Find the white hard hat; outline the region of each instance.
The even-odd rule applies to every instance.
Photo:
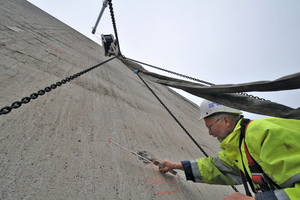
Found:
[[[202,120],[207,117],[215,113],[221,112],[230,113],[242,114],[243,113],[239,110],[235,109],[225,106],[222,105],[211,101],[205,100],[201,103],[200,108],[200,117],[199,121]]]

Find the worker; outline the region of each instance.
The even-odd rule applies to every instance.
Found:
[[[161,161],[166,167],[158,169],[162,172],[178,169],[184,170],[187,179],[195,182],[212,184],[227,185],[233,185],[244,184],[245,190],[247,195],[237,192],[227,196],[223,199],[230,200],[255,200],[291,200],[300,199],[300,120],[279,118],[274,117],[268,118],[257,119],[250,121],[244,118],[239,110],[233,109],[204,99],[200,106],[200,121],[204,120],[205,124],[208,129],[210,135],[217,138],[220,142],[220,147],[223,151],[216,154],[218,155],[187,161],[183,161],[176,163],[167,160]],[[252,197],[247,185],[247,180],[255,196]]]

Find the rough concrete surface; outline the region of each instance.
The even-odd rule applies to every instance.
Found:
[[[186,181],[184,173],[180,170],[177,175],[161,174],[154,165],[146,164],[136,157],[109,142],[110,139],[133,151],[140,152],[144,151],[158,160],[167,159],[178,162],[204,156],[135,74],[117,59],[115,59],[26,104],[6,115],[0,115],[0,199],[222,199],[227,195],[234,192],[230,186],[214,186]],[[0,108],[6,106],[65,78],[107,60],[101,46],[24,0],[0,0],[0,7],[0,97]],[[150,86],[210,156],[218,152],[219,143],[208,135],[205,126],[196,122],[199,114],[198,106],[186,100],[163,86],[149,82]]]

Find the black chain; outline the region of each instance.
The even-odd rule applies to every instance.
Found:
[[[198,79],[188,76],[175,72],[161,68],[151,65],[138,61],[128,58],[126,58],[127,60],[135,62],[141,64],[157,69],[161,70],[162,71],[167,72],[171,74],[175,75],[188,79],[202,83],[206,84],[211,86],[215,84],[211,83]]]
[[[155,93],[150,87],[138,74],[138,70],[135,71],[135,72],[137,75],[142,81],[151,92],[161,104],[168,112],[172,117],[178,124],[183,130],[190,138],[194,143],[201,151],[206,157],[209,157],[207,153],[205,151],[197,142],[185,128],[180,122],[167,107]],[[232,189],[236,192],[239,192],[235,186],[231,185]]]
[[[178,73],[168,70],[151,65],[138,61],[128,58],[125,59],[145,65],[150,67],[164,71],[181,77],[192,80],[198,82],[208,85],[212,86],[216,84],[211,83],[195,78]],[[112,0],[109,0],[108,4],[109,4],[110,11],[113,27],[116,38],[116,42],[118,46],[119,50],[118,56],[123,54],[121,54],[121,53],[119,41],[118,37],[117,30],[114,13],[113,8]],[[259,96],[250,95],[246,93],[242,92],[238,92],[238,94],[239,94],[252,98],[259,100],[271,102],[270,100],[267,100],[263,98],[257,97]],[[123,57],[125,58],[124,56]]]
[[[137,73],[136,73],[138,76],[139,77],[152,93],[158,100],[169,113],[173,118],[185,132],[191,139],[202,152],[207,158],[209,156],[189,133],[184,127],[171,112],[159,98],[154,92],[147,84],[138,74],[138,71]],[[214,84],[207,82],[194,78],[184,75],[174,72],[160,68],[143,63],[131,59],[125,58],[128,60],[129,60],[155,68],[169,73],[183,77],[189,79],[206,84],[210,85],[214,85]],[[116,38],[116,41],[119,48],[119,54],[117,55],[122,55],[121,53],[119,41],[117,31],[115,20],[114,13],[111,1],[113,0],[109,0],[109,5],[111,16],[113,26]],[[236,187],[232,185],[233,186],[231,186],[234,191],[239,192]]]
[[[7,106],[3,107],[0,111],[0,115],[2,115],[10,113],[12,109],[16,109],[20,107],[21,107],[22,104],[26,104],[35,99],[39,97],[37,96],[43,96],[47,91],[47,93],[59,87],[82,75],[112,60],[117,57],[114,57],[101,63],[92,67],[82,71],[69,77],[49,86],[44,89],[39,90],[37,93],[34,93],[29,96],[31,97],[25,97],[20,100],[22,101],[17,101],[13,103],[12,104],[11,106]]]
[[[119,41],[117,31],[116,23],[114,13],[113,7],[112,0],[109,0],[108,2],[111,16],[112,22],[113,27],[116,38],[116,42],[118,46],[119,52],[118,56],[119,55],[123,55],[121,53]]]
[[[175,72],[161,68],[148,64],[135,60],[129,58],[125,58],[130,61],[131,61],[148,66],[162,71],[167,72],[171,74],[175,75],[188,79],[198,82],[208,85],[212,86],[216,84],[211,83],[195,78],[188,76]],[[246,93],[242,92],[238,92],[238,94],[239,94],[252,98],[264,101],[272,102],[263,98],[257,97],[259,96],[250,95]]]
[[[168,70],[151,65],[135,60],[128,58],[126,58],[127,60],[131,61],[148,66],[159,70],[167,72],[171,74],[172,74],[188,79],[198,82],[208,85],[212,86],[216,84],[211,83],[195,78],[178,73]],[[116,24],[113,7],[112,0],[108,0],[110,1],[108,2],[111,16],[112,22],[113,27],[116,38],[116,42],[118,46],[119,50],[118,56],[121,55],[120,45],[118,37]],[[266,100],[257,96],[250,95],[246,93],[240,92],[237,93],[239,94],[256,99],[264,101],[268,101],[271,102],[268,100]],[[123,57],[125,58],[124,56]]]
[[[208,155],[190,134],[185,128],[173,114],[166,106],[161,100],[149,86],[138,74],[138,71],[135,72],[137,75],[142,81],[151,92],[161,104],[168,112],[172,117],[179,125],[190,138],[202,152],[207,158],[208,156]]]

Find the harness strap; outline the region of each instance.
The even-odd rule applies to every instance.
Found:
[[[265,185],[265,182],[263,178],[263,174],[261,173],[260,166],[256,165],[256,163],[252,158],[250,155],[246,145],[245,140],[244,141],[244,146],[246,155],[248,162],[248,163],[250,170],[252,179],[255,184],[264,185]],[[244,130],[244,138],[246,135],[246,131],[248,126],[252,120],[248,122]]]
[[[248,150],[244,139],[244,145],[246,155],[248,162],[249,168],[251,173],[252,181],[248,174],[243,163],[244,170],[247,176],[247,178],[253,192],[255,193],[273,190],[275,190],[275,186],[276,187],[280,189],[281,187],[269,178],[264,172],[259,164],[253,159]],[[241,122],[241,133],[240,138],[239,147],[241,147],[242,141],[242,139],[245,138],[246,132],[246,130],[251,121],[249,119],[245,119],[243,118]],[[260,187],[260,191],[255,190],[253,183],[258,184]],[[244,184],[245,190],[247,184]]]
[[[250,119],[247,119],[243,118],[240,124],[241,126],[241,131],[239,143],[239,146],[241,157],[242,162],[244,170],[245,173],[244,174],[241,170],[240,172],[243,183],[246,193],[246,195],[251,196],[252,196],[249,190],[247,183],[248,182],[253,192],[256,193],[255,190],[255,188],[249,175],[247,172],[242,156],[241,148],[242,142],[243,137],[244,139],[244,134],[246,125],[250,122]]]

